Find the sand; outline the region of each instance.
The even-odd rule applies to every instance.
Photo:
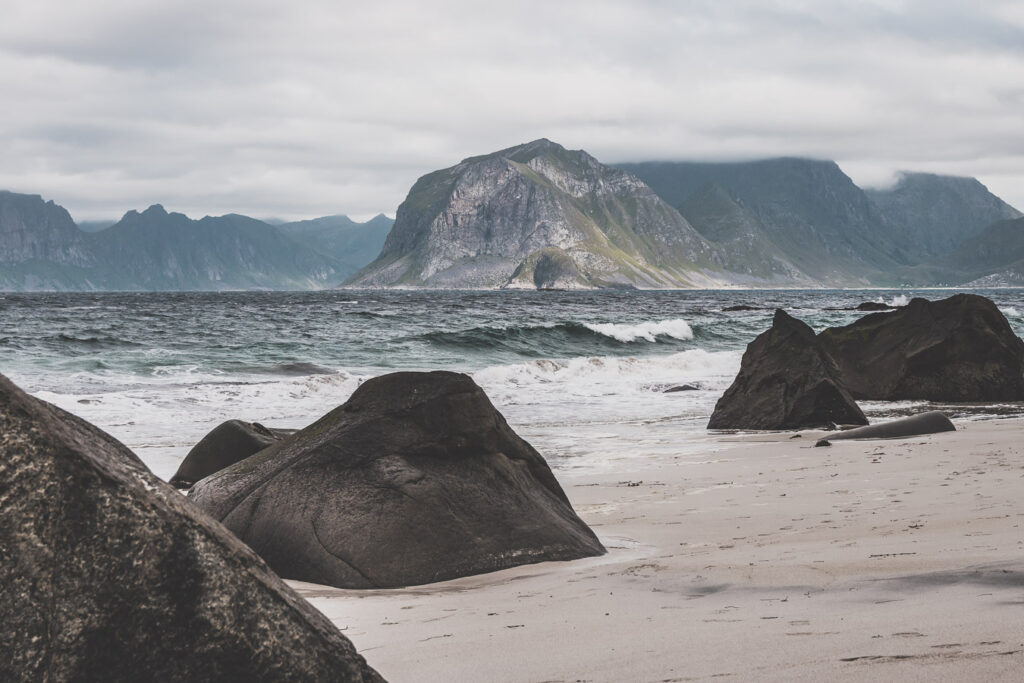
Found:
[[[685,681],[693,680],[780,681],[864,680],[879,681],[1024,681],[1024,420],[957,422],[958,432],[895,440],[836,442],[831,448],[812,448],[815,434],[709,437],[706,456],[625,458],[603,472],[557,472],[575,508],[610,550],[604,557],[563,563],[545,563],[402,590],[348,591],[290,581],[350,637],[371,664],[390,681]]]

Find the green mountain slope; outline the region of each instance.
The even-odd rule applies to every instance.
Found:
[[[866,190],[867,196],[899,229],[893,231],[891,237],[900,249],[918,261],[926,261],[949,252],[964,240],[979,234],[989,226],[998,221],[1022,217],[1021,213],[988,191],[986,187],[975,178],[904,172],[894,187],[884,190]]]
[[[889,221],[868,198],[834,162],[794,158],[781,158],[750,162],[731,163],[651,162],[618,164],[617,167],[636,175],[670,204],[681,207],[709,183],[717,185],[742,204],[746,219],[758,224],[761,237],[798,270],[817,282],[828,285],[847,286],[881,282],[897,267],[909,262],[889,237],[892,227]]]

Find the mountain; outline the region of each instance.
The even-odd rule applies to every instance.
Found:
[[[394,220],[380,214],[365,223],[358,223],[343,215],[330,216],[308,220],[280,224],[275,227],[298,242],[322,254],[332,257],[339,264],[337,276],[339,280],[351,275],[372,261],[380,253]]]
[[[28,289],[71,289],[75,283],[83,281],[85,271],[95,265],[95,257],[85,235],[77,228],[68,211],[51,201],[45,201],[39,196],[0,191],[0,288],[9,290]]]
[[[904,172],[894,187],[884,190],[866,189],[867,196],[891,222],[900,228],[892,233],[892,239],[903,252],[914,255],[918,260],[925,260],[948,253],[965,240],[978,235],[989,226],[999,221],[1018,218],[1024,215],[988,191],[986,187],[975,178]]]
[[[974,235],[964,240],[946,254],[927,264],[944,272],[951,282],[971,286],[987,287],[996,286],[1021,286],[1024,282],[1024,217],[1010,220],[997,221]]]
[[[890,238],[891,222],[834,162],[795,158],[780,158],[759,161],[726,163],[674,162],[619,163],[616,167],[633,174],[648,185],[665,201],[676,207],[707,237],[714,237],[717,230],[693,210],[693,199],[709,185],[716,186],[741,208],[741,219],[762,243],[770,246],[808,279],[825,285],[846,286],[878,283],[897,267],[912,262]]]
[[[747,208],[742,201],[735,198],[723,187],[711,181],[698,189],[678,207],[680,213],[707,239],[729,254],[730,268],[741,271],[744,263],[753,266],[771,262],[779,273],[784,273],[795,285],[814,286],[819,284],[794,266],[787,255],[773,244],[763,223],[754,212]]]
[[[180,213],[169,213],[160,205],[153,205],[143,212],[130,211],[114,226],[90,236],[98,261],[106,265],[105,273],[96,279],[106,289],[181,290],[268,289],[307,289],[322,288],[337,281],[337,265],[333,260],[293,241],[276,229],[258,220],[234,214],[193,220]]]
[[[659,288],[710,286],[740,282],[763,284],[789,282],[787,266],[770,258],[738,263],[730,251],[706,239],[676,211],[633,175],[602,164],[582,150],[568,150],[545,138],[482,156],[468,158],[454,166],[425,175],[416,182],[397,211],[395,223],[378,258],[343,284],[355,287],[406,286],[449,288],[543,288],[632,287]]]
[[[295,289],[317,289],[335,285],[341,278],[342,265],[321,250],[310,248],[263,222],[236,214],[192,220],[180,213],[169,213],[157,204],[142,212],[130,211],[114,225],[94,233],[82,232],[65,209],[36,195],[0,192],[0,289],[20,291]]]

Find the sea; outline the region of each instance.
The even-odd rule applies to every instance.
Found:
[[[916,295],[935,301],[959,290],[889,290],[485,291],[367,291],[175,293],[0,293],[0,371],[25,390],[91,422],[127,444],[160,478],[169,479],[191,447],[220,422],[235,418],[282,428],[302,428],[344,402],[367,378],[401,370],[448,370],[470,374],[514,429],[542,453],[555,470],[613,471],[626,458],[634,469],[653,455],[670,454],[682,464],[702,462],[724,447],[719,437],[705,428],[716,401],[736,376],[745,345],[770,326],[774,308],[783,308],[815,329],[848,324],[864,313],[840,310],[871,300],[900,306]],[[1024,289],[970,290],[994,300],[1019,336],[1024,334]],[[940,406],[957,419],[988,419],[1024,413],[1020,405]],[[884,419],[933,407],[924,403],[862,403],[870,419]],[[756,310],[727,311],[740,304]]]

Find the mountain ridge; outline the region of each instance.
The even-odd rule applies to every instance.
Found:
[[[423,175],[413,185],[392,220],[382,214],[360,224],[341,214],[301,221],[269,223],[237,214],[194,220],[156,204],[141,212],[132,210],[108,228],[100,220],[76,225],[64,208],[39,196],[0,191],[0,288],[9,290],[196,289],[318,289],[342,283],[345,287],[559,288],[825,287],[1024,284],[1024,229],[1023,214],[993,194],[975,178],[906,172],[889,189],[860,189],[834,161],[784,157],[746,162],[642,162],[605,165],[583,150],[571,150],[544,138],[469,158]]]
[[[193,219],[155,204],[143,211],[130,210],[115,224],[94,232],[81,231],[64,208],[39,196],[0,191],[0,289],[11,291],[196,290],[271,289],[320,289],[333,286],[342,279],[347,267],[324,249],[304,244],[262,221],[237,214]]]
[[[711,286],[728,282],[729,255],[701,236],[682,216],[633,175],[603,164],[582,150],[569,150],[544,138],[483,155],[470,157],[453,166],[419,177],[396,212],[396,221],[379,256],[342,285],[348,287],[409,286],[472,288],[516,287],[535,279],[532,270],[538,263],[551,263],[552,251],[541,261],[542,250],[558,249],[558,262],[572,261],[571,287],[606,287],[637,286],[651,288]],[[751,280],[769,282],[773,273],[746,273]]]

